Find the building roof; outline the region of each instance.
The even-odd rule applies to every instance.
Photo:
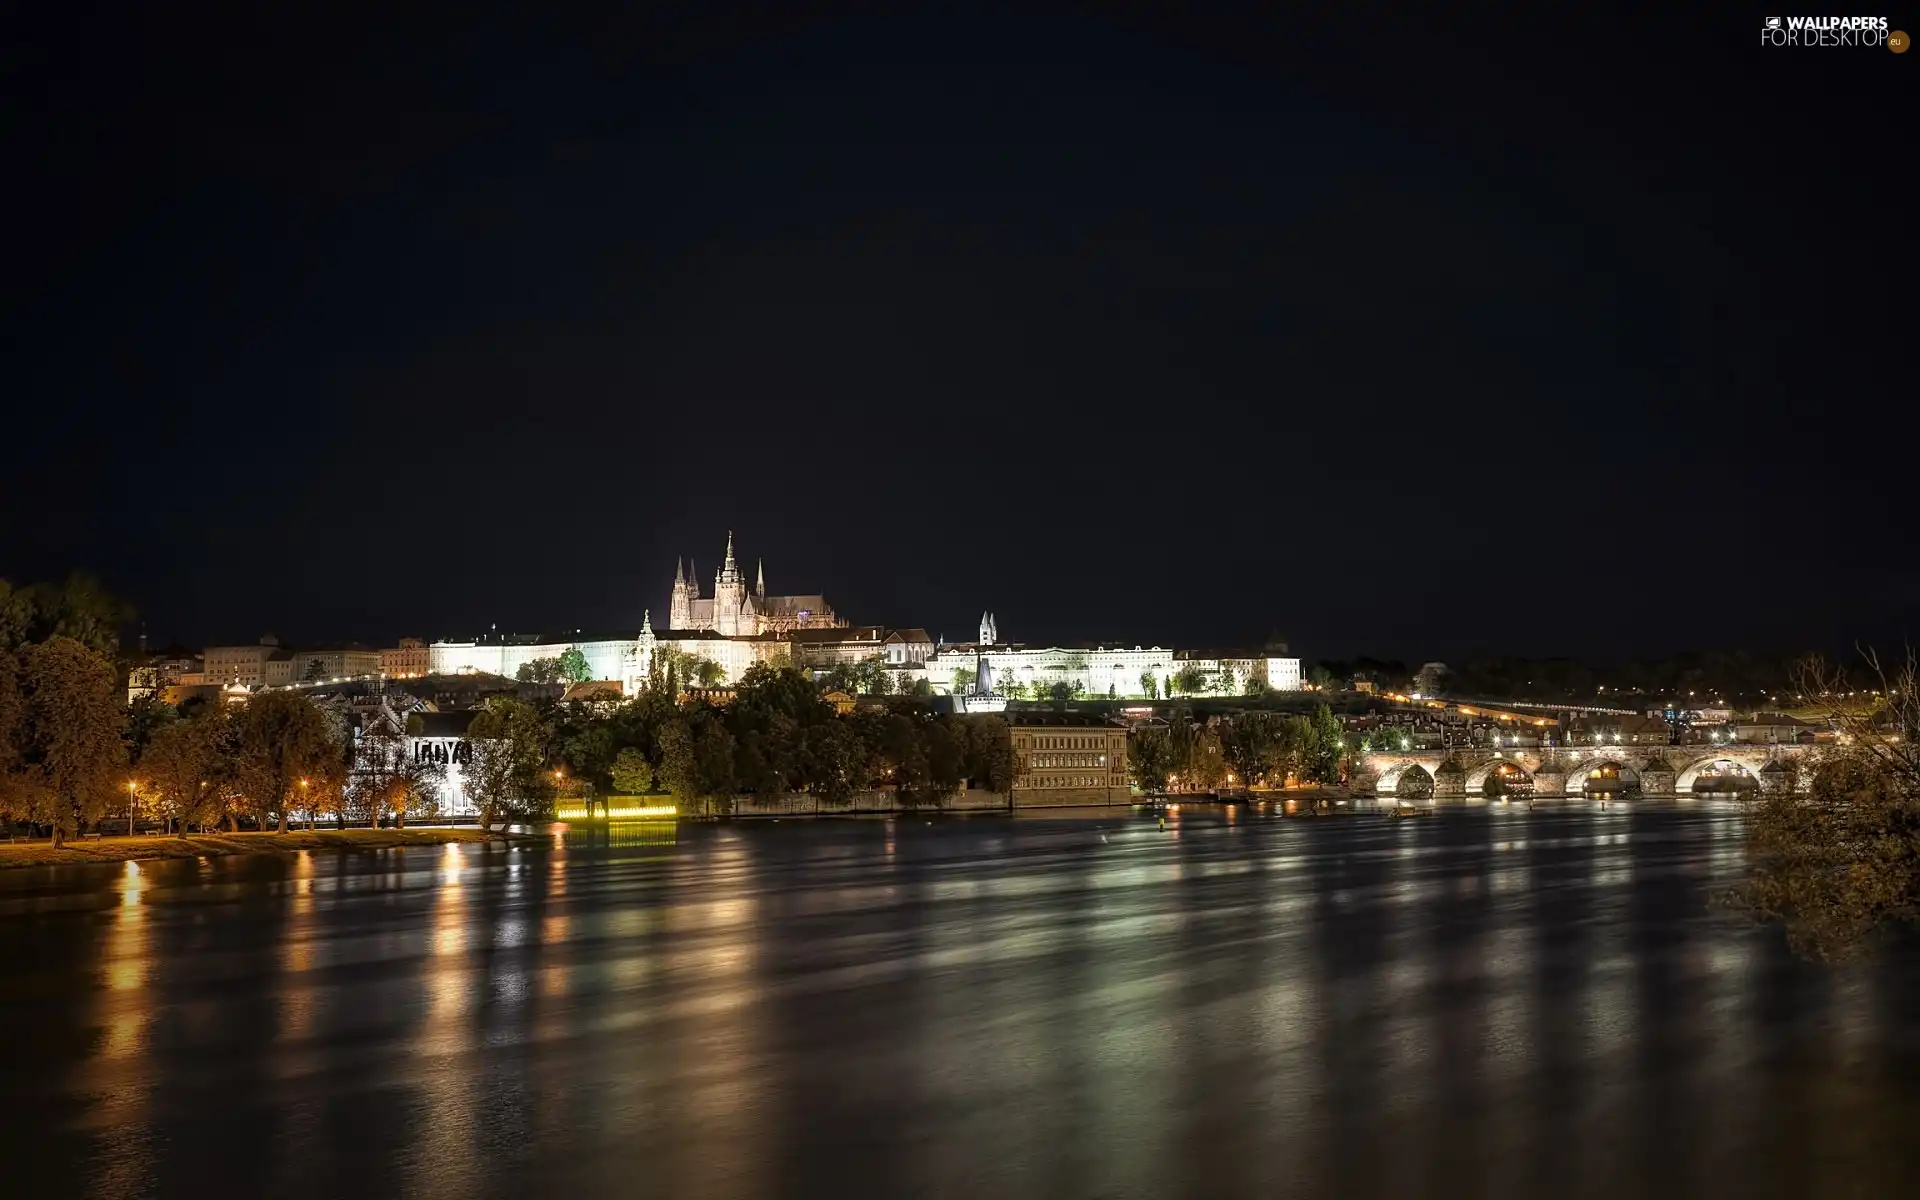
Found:
[[[933,639],[924,628],[914,628],[892,631],[885,640],[889,644],[922,643],[931,644]]]
[[[408,714],[407,720],[410,730],[418,736],[433,737],[463,737],[480,710],[469,709],[444,712],[428,711]]]
[[[1733,721],[1736,726],[1768,726],[1802,728],[1819,728],[1813,723],[1781,713],[1755,713],[1752,717]]]
[[[769,615],[793,615],[805,610],[813,615],[829,612],[830,608],[822,595],[775,596],[758,597],[754,599],[754,607],[758,612]]]
[[[624,687],[621,681],[611,680],[590,680],[571,684],[565,690],[562,699],[569,702],[576,701],[624,700]]]

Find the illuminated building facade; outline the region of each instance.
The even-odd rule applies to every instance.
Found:
[[[732,536],[729,531],[722,567],[716,572],[714,595],[701,597],[696,568],[684,573],[678,560],[669,602],[668,623],[670,629],[707,631],[730,637],[781,634],[800,629],[830,629],[844,626],[822,595],[771,596],[766,593],[763,563],[757,565],[755,581],[750,589],[735,559]]]

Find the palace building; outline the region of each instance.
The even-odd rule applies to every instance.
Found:
[[[764,563],[757,563],[756,580],[750,591],[735,559],[732,533],[728,534],[723,564],[717,573],[712,597],[701,597],[696,567],[684,573],[678,560],[668,608],[669,629],[708,631],[727,637],[782,635],[797,629],[828,629],[844,627],[822,595],[770,596],[766,593]]]

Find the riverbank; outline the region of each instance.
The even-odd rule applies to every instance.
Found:
[[[237,854],[286,853],[307,850],[376,850],[410,846],[479,843],[525,839],[528,834],[484,833],[476,828],[425,827],[404,829],[369,829],[223,833],[192,835],[184,838],[168,836],[109,837],[93,840],[71,841],[57,850],[47,842],[0,844],[0,869],[41,866],[223,856]]]

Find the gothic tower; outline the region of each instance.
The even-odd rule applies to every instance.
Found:
[[[674,629],[686,629],[692,626],[692,601],[698,596],[695,587],[683,574],[681,560],[676,558],[676,572],[670,599],[668,627]]]
[[[754,632],[751,628],[741,628],[746,598],[746,587],[744,578],[736,563],[731,532],[729,531],[723,566],[717,573],[714,603],[714,630],[724,636],[737,636]]]
[[[763,560],[757,560],[756,582],[754,592],[756,598],[765,599],[764,564]]]

